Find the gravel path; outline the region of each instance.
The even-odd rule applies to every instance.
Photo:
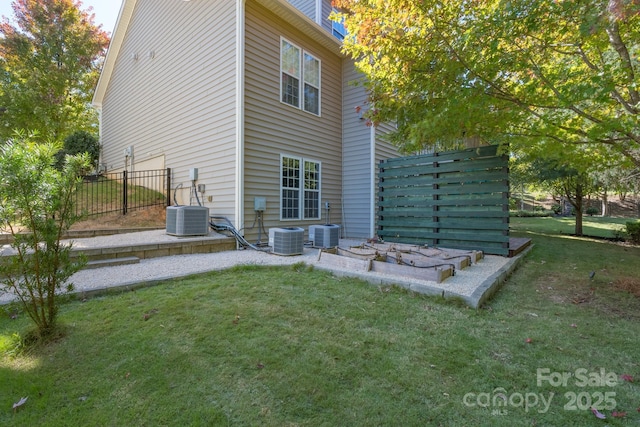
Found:
[[[511,264],[516,259],[497,256],[485,256],[483,260],[464,269],[456,271],[455,275],[439,283],[374,272],[357,272],[342,270],[318,260],[318,249],[304,247],[304,255],[290,256],[281,256],[249,249],[205,254],[183,255],[144,259],[138,264],[105,267],[78,271],[71,279],[77,292],[81,293],[134,285],[144,282],[160,281],[193,274],[225,269],[237,265],[288,265],[303,262],[321,269],[329,270],[338,275],[356,276],[375,284],[396,284],[425,294],[441,294],[445,296],[459,296],[466,300],[478,293],[478,289],[492,285],[489,281]],[[79,248],[107,247],[135,245],[142,243],[176,241],[177,237],[167,235],[163,229],[143,232],[79,239],[74,239],[74,247]],[[361,243],[356,241],[341,241],[340,245],[344,247]],[[0,304],[8,302],[11,296],[0,294]]]

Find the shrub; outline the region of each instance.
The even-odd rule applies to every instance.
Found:
[[[538,210],[534,211],[518,210],[514,211],[510,211],[510,216],[515,217],[548,217],[553,216],[553,212],[551,211]]]
[[[590,216],[596,215],[600,212],[599,211],[597,208],[593,207],[588,207],[585,212],[586,214]]]
[[[626,222],[625,227],[626,225],[626,233],[629,237],[629,239],[632,243],[636,244],[640,244],[640,222]]]
[[[0,227],[11,234],[15,240],[11,245],[15,255],[0,257],[0,275],[3,279],[0,285],[0,292],[10,292],[16,297],[36,326],[39,337],[51,337],[56,331],[56,319],[59,298],[64,292],[73,290],[72,284],[67,284],[68,279],[85,264],[84,257],[71,259],[71,244],[66,245],[60,242],[63,235],[79,217],[75,214],[73,193],[79,181],[78,175],[88,164],[88,155],[67,157],[63,169],[58,171],[53,165],[54,154],[60,149],[58,144],[37,144],[22,135],[8,142],[0,148]]]
[[[93,135],[85,131],[77,131],[65,138],[63,148],[56,155],[56,164],[59,170],[63,166],[66,155],[76,155],[86,153],[89,155],[90,163],[95,169],[99,160],[100,152],[100,145],[98,139]]]

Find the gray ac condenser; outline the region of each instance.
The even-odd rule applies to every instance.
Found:
[[[200,206],[171,206],[166,208],[166,233],[171,235],[180,236],[193,236],[208,235],[209,231],[209,208]]]

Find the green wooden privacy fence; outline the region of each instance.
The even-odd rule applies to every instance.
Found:
[[[497,145],[464,150],[391,159],[381,162],[379,171],[378,236],[387,241],[460,249],[481,250],[488,254],[509,255],[509,215],[508,204],[509,188],[507,155],[498,154]]]

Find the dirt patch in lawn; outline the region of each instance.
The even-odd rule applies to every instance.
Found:
[[[561,275],[554,275],[550,274],[545,277],[545,285],[537,287],[536,292],[546,296],[552,302],[558,304],[566,304],[596,310],[606,315],[620,318],[635,319],[640,318],[640,279],[626,276],[618,278],[610,282],[598,281],[596,276],[595,283],[585,277],[581,280],[571,280]]]
[[[613,284],[614,289],[621,291],[627,292],[633,295],[638,298],[640,298],[640,279],[632,277],[624,277],[616,280]]]
[[[166,208],[162,206],[151,207],[130,211],[125,215],[118,213],[114,213],[95,216],[91,216],[73,225],[70,230],[96,230],[111,229],[134,228],[163,228],[166,224]]]

